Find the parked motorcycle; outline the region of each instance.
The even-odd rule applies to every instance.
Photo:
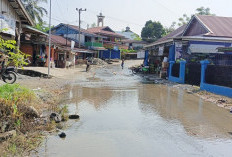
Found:
[[[0,70],[0,79],[1,79],[6,83],[11,84],[15,83],[17,77],[16,76],[15,67],[9,67],[5,66],[5,61],[2,61],[1,67]]]

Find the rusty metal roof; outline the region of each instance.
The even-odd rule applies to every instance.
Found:
[[[146,47],[148,47],[158,45],[162,43],[166,42],[174,38],[178,37],[182,35],[187,25],[184,25],[180,27],[175,30],[169,34],[165,36],[162,38],[161,38],[154,42],[145,46]]]
[[[51,35],[51,40],[52,44],[57,44],[61,46],[69,46],[71,47],[71,42],[65,38],[61,36],[55,35]],[[67,42],[67,45],[66,44]]]
[[[200,22],[208,28],[209,32],[203,36],[221,37],[232,37],[232,17],[225,17],[215,16],[199,15],[195,15],[198,20],[200,20]]]

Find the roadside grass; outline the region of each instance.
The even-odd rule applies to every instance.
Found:
[[[62,120],[65,121],[69,120],[68,119],[68,111],[69,113],[68,109],[68,105],[63,105],[65,106],[61,107],[59,112],[60,112]]]
[[[29,89],[19,85],[20,84],[16,84],[10,85],[11,84],[6,84],[1,86],[0,87],[0,99],[2,99],[8,102],[8,103],[12,103],[19,104],[21,103],[25,105],[31,103],[32,100],[35,99],[35,95],[34,92]]]
[[[37,133],[33,133],[26,135],[18,135],[8,140],[7,142],[3,143],[2,148],[4,148],[4,149],[0,151],[1,152],[1,156],[5,157],[12,156],[26,156],[30,155],[33,151],[36,152],[36,148],[41,144],[44,138],[40,133],[36,132]]]
[[[56,128],[59,128],[59,124],[57,124],[53,121],[49,122],[45,122],[39,118],[28,117],[27,115],[28,107],[33,107],[39,111],[45,107],[46,106],[46,110],[53,111],[61,114],[62,119],[67,120],[69,115],[67,115],[68,111],[67,105],[61,106],[57,105],[59,98],[54,98],[52,93],[46,93],[46,91],[34,91],[20,85],[16,84],[10,85],[9,83],[4,85],[0,86],[0,134],[6,132],[14,130],[16,131],[16,135],[1,143],[0,141],[0,156],[28,156],[31,152],[36,151],[36,149],[44,139],[43,133],[47,131],[48,133],[56,131]],[[46,99],[42,98],[46,97]]]
[[[35,93],[31,90],[18,84],[9,85],[11,84],[7,84],[0,86],[0,133],[9,132],[7,131],[16,130],[16,136],[15,136],[0,144],[1,144],[1,148],[0,153],[4,156],[22,156],[23,153],[33,150],[38,144],[41,138],[39,134],[35,134],[38,124],[34,123],[34,119],[26,117],[25,112],[26,107],[33,106],[37,99]]]

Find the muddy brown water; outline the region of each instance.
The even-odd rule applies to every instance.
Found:
[[[132,75],[128,69],[123,70],[118,66],[110,66],[112,67],[97,70],[94,78],[87,79],[86,81],[74,83],[68,95],[70,113],[78,113],[81,119],[77,121],[68,121],[72,124],[67,129],[63,130],[68,136],[64,139],[60,139],[57,135],[49,136],[39,151],[39,156],[58,157],[133,157],[175,156],[179,157],[194,156],[213,156],[217,157],[222,156],[232,156],[232,115],[224,109],[218,107],[214,104],[206,102],[195,96],[187,93],[180,89],[175,89],[172,87],[152,84],[140,77]]]

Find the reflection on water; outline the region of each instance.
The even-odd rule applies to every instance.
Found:
[[[141,84],[139,78],[130,75],[128,70],[121,71],[120,67],[114,67],[98,71],[96,75],[101,80],[90,82],[85,82],[74,84],[71,89],[69,94],[70,102],[69,108],[70,112],[78,113],[81,117],[79,121],[73,124],[66,132],[67,137],[64,141],[55,136],[49,137],[45,145],[40,151],[40,156],[51,156],[58,157],[67,156],[90,157],[94,156],[101,157],[143,157],[166,156],[231,156],[232,141],[229,132],[232,132],[232,127],[231,122],[232,116],[226,111],[185,92],[182,90],[177,90],[170,87],[165,87],[160,85],[148,84]],[[111,74],[116,71],[118,74]]]

